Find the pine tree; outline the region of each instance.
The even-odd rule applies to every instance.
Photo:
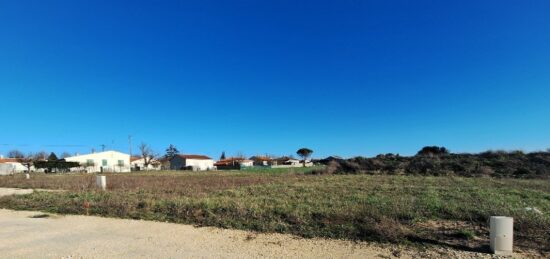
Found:
[[[55,153],[54,152],[50,152],[52,153],[48,156],[48,161],[57,161],[58,159]]]
[[[310,157],[313,152],[314,151],[308,148],[301,148],[296,152],[299,156],[303,158],[303,166],[306,167],[306,161],[309,155]]]
[[[165,157],[167,158],[171,158],[177,155],[178,153],[179,155],[179,151],[178,150],[174,145],[170,144],[168,148],[167,147]]]
[[[222,151],[222,153],[220,157],[220,160],[225,160],[226,158],[225,151]]]

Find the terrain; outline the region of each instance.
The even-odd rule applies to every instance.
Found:
[[[502,215],[514,217],[515,252],[547,257],[550,249],[550,181],[545,179],[471,178],[448,176],[369,175],[365,174],[349,175],[314,175],[307,169],[300,169],[212,172],[166,172],[119,174],[107,174],[108,190],[103,192],[95,187],[95,175],[82,174],[56,175],[34,174],[29,181],[22,175],[0,177],[0,187],[10,187],[38,189],[31,194],[0,197],[0,207],[7,209],[40,211],[49,213],[91,215],[106,217],[158,221],[252,231],[254,233],[278,233],[310,238],[324,238],[414,247],[434,246],[453,250],[488,253],[488,220],[491,215]],[[58,192],[40,191],[40,189],[63,190]]]

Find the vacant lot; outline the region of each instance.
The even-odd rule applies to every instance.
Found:
[[[193,173],[185,172],[167,172],[108,175],[108,191],[104,192],[95,189],[95,175],[37,175],[28,180],[21,176],[0,177],[0,187],[12,187],[46,189],[63,189],[67,192],[36,192],[29,195],[0,198],[0,208],[35,210],[69,214],[85,214],[115,217],[152,220],[268,232],[290,233],[306,237],[323,237],[343,239],[391,242],[406,244],[432,244],[472,251],[484,251],[488,242],[488,220],[491,215],[505,215],[515,217],[516,247],[520,250],[531,250],[546,256],[550,249],[550,180],[527,180],[479,178],[351,175],[310,175],[301,169],[295,170]]]

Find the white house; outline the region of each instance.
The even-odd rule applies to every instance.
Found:
[[[215,169],[214,164],[214,160],[208,156],[200,155],[177,155],[170,159],[170,170],[185,170],[202,171],[211,170]]]
[[[25,172],[29,169],[17,160],[18,159],[12,158],[6,158],[0,157],[0,175],[10,175],[16,173],[20,173]],[[35,169],[31,166],[31,170]]]
[[[141,157],[131,157],[130,159],[131,169],[137,171],[141,171],[146,170],[144,171],[151,170],[161,170],[161,162],[155,159],[151,160],[147,167],[145,167],[145,162],[143,158]]]
[[[254,161],[252,160],[244,159],[246,160],[242,160],[240,163],[241,167],[253,167],[254,165]]]
[[[300,160],[289,157],[283,157],[276,159],[277,165],[282,166],[280,165],[295,166],[299,166],[300,164]]]
[[[303,159],[301,162],[300,160],[288,157],[283,157],[276,159],[273,163],[272,168],[284,168],[299,167],[303,167]],[[313,162],[306,160],[306,167],[310,167],[313,166]]]
[[[80,163],[81,167],[71,169],[71,171],[85,171],[89,173],[100,172],[130,172],[130,155],[115,151],[104,151],[85,155],[81,155],[69,157],[65,158],[66,161],[76,162]]]

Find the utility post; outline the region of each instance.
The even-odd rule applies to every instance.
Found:
[[[132,150],[131,137],[133,136],[129,135],[128,137],[129,147],[129,152],[131,158],[132,156]]]

